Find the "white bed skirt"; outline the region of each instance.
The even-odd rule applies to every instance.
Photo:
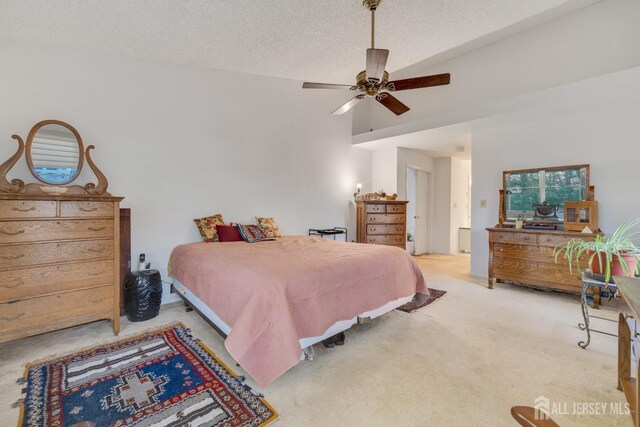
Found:
[[[350,328],[354,324],[358,323],[358,319],[375,318],[387,313],[411,301],[414,296],[407,296],[387,303],[379,308],[365,312],[348,320],[342,320],[335,323],[326,330],[324,334],[320,336],[303,338],[299,340],[301,348],[301,359],[305,359],[305,354],[312,355],[312,351],[305,352],[304,350],[330,337]],[[184,285],[174,278],[174,288],[194,307],[204,316],[218,327],[223,332],[228,336],[232,329],[208,306],[194,294]]]

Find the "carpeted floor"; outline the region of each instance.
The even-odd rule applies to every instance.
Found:
[[[566,404],[568,414],[553,417],[562,426],[630,426],[631,422],[628,415],[572,415],[573,403],[622,403],[625,397],[616,388],[617,343],[614,337],[595,335],[587,351],[575,345],[584,335],[575,325],[581,318],[578,297],[542,292],[507,285],[500,285],[488,291],[485,280],[468,278],[468,256],[429,256],[417,258],[429,285],[447,291],[447,296],[435,304],[410,314],[394,311],[372,323],[347,331],[347,344],[332,349],[316,346],[316,359],[299,364],[264,390],[265,397],[282,418],[275,424],[286,426],[395,426],[476,426],[515,426],[508,411],[512,405],[532,405],[536,396],[547,396],[553,403]],[[112,339],[109,326],[105,321],[0,345],[0,411],[3,415],[1,426],[15,426],[19,410],[9,407],[20,395],[20,386],[14,381],[22,375],[24,363],[57,353],[64,353]],[[185,313],[180,306],[162,310],[159,318],[136,324],[123,322],[121,336],[162,325],[175,320],[181,321],[239,375],[245,375],[225,351],[221,338],[195,313]],[[614,318],[616,311],[603,309],[598,314]],[[249,378],[248,383],[258,389]]]

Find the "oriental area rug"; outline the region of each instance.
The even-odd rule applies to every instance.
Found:
[[[417,310],[425,307],[437,301],[441,298],[447,293],[446,291],[432,288],[429,288],[430,295],[428,296],[421,294],[416,294],[413,300],[397,308],[397,310],[403,311],[409,313],[411,313]]]
[[[70,355],[28,365],[22,382],[26,382],[26,396],[22,404],[20,426],[192,426],[267,426],[279,416],[263,398],[244,383],[244,378],[236,376],[209,350],[193,337],[182,323],[177,323],[110,344],[91,348]]]

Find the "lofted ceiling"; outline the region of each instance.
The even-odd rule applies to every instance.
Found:
[[[0,44],[67,49],[168,63],[188,65],[302,80],[352,84],[356,73],[364,68],[365,50],[369,45],[370,14],[361,6],[362,0],[109,0],[1,0],[0,5]],[[590,4],[596,0],[383,0],[376,17],[376,47],[391,49],[387,71],[394,71],[470,43],[482,37],[538,19],[549,19]]]

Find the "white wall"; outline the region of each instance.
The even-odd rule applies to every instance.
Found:
[[[633,218],[640,218],[637,184],[640,180],[640,119],[640,67],[547,91],[545,95],[548,103],[530,109],[473,122],[472,167],[473,184],[472,205],[472,242],[471,275],[487,277],[488,245],[486,227],[495,226],[498,218],[498,191],[502,185],[502,170],[580,164],[591,164],[591,184],[595,186],[595,197],[599,204],[599,226],[606,233],[612,233],[620,223]],[[487,200],[487,208],[479,208],[481,199]]]
[[[451,203],[452,189],[451,185],[452,161],[451,157],[434,158],[434,171],[433,178],[434,182],[433,211],[432,244],[432,251],[436,253],[446,254],[450,254],[452,250],[451,245]]]
[[[603,0],[583,9],[468,53],[435,65],[418,64],[391,74],[392,79],[451,72],[452,83],[448,86],[400,92],[396,96],[412,110],[398,118],[374,101],[370,106],[371,116],[357,115],[354,130],[364,132],[355,142],[363,142],[474,119],[496,113],[483,106],[502,100],[633,67],[640,65],[640,50],[637,45],[640,38],[640,0]]]
[[[372,191],[378,191],[383,190],[388,194],[397,193],[398,189],[397,168],[396,170],[398,155],[396,147],[387,147],[373,152],[372,179]]]
[[[0,138],[0,162],[13,154],[16,146],[9,138],[14,132],[24,138],[35,123],[45,119],[63,119],[77,128],[86,143],[97,146],[91,156],[109,179],[111,194],[125,197],[122,205],[132,209],[132,251],[134,258],[143,251],[167,280],[166,265],[171,251],[176,245],[200,240],[192,218],[219,213],[228,221],[250,222],[255,215],[274,216],[285,234],[305,234],[310,227],[348,226],[351,236],[355,236],[355,209],[352,196],[357,182],[363,183],[365,192],[371,190],[371,152],[351,147],[351,115],[340,117],[328,115],[336,100],[329,94],[304,92],[297,81],[56,51],[0,46]],[[9,177],[30,178],[25,162],[21,160]],[[86,167],[80,182],[92,178]]]
[[[450,234],[450,251],[453,253],[459,253],[459,227],[470,227],[468,214],[469,210],[468,186],[469,178],[471,174],[471,160],[452,157],[451,164],[451,209],[450,213],[451,217]]]

